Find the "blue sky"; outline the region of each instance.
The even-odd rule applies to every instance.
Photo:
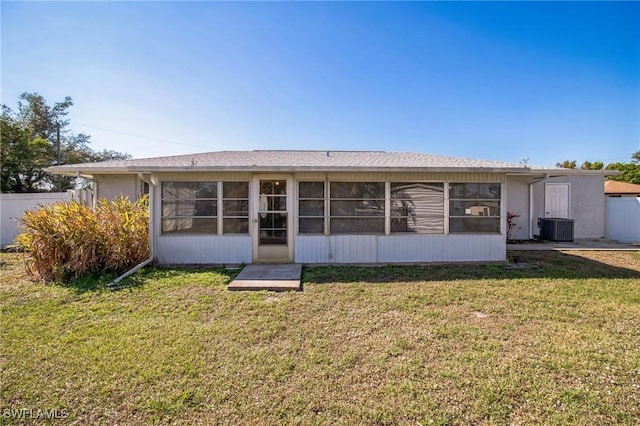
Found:
[[[2,103],[14,107],[21,92],[40,92],[51,103],[72,96],[71,129],[92,135],[92,147],[113,149],[141,157],[236,149],[327,149],[408,151],[518,162],[528,157],[530,164],[552,165],[564,159],[614,161],[629,161],[631,153],[640,149],[640,2],[536,2],[532,3],[348,2],[221,3],[209,2],[1,2]]]

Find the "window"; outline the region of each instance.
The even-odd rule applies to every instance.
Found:
[[[298,189],[298,209],[299,223],[298,230],[299,234],[324,234],[325,200],[325,186],[324,182],[300,182]]]
[[[217,182],[162,182],[162,233],[166,234],[179,233],[217,233]]]
[[[400,233],[444,234],[444,184],[440,183],[391,183],[391,233]]]
[[[449,229],[450,233],[500,233],[501,191],[501,185],[498,183],[451,183],[449,187]]]
[[[330,234],[383,234],[385,230],[385,184],[381,182],[330,182]]]
[[[249,186],[248,182],[222,182],[223,232],[225,234],[247,234],[249,229]]]

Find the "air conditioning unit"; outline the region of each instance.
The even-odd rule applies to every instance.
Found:
[[[540,238],[544,240],[560,242],[574,242],[574,219],[556,218],[538,218],[538,225],[540,229]]]

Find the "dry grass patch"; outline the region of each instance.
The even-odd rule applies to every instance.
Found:
[[[577,252],[573,253],[517,252],[517,261],[506,264],[410,266],[375,268],[304,268],[304,293],[230,292],[225,287],[238,271],[214,270],[202,271],[149,269],[137,276],[135,286],[116,292],[83,283],[78,286],[43,286],[23,279],[15,254],[2,254],[2,336],[3,364],[0,408],[67,409],[71,416],[54,424],[470,424],[638,424],[640,409],[640,253]],[[19,423],[15,418],[2,418],[3,423]]]

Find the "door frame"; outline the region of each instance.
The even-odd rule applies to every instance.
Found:
[[[252,181],[250,187],[250,227],[252,238],[252,259],[253,263],[294,263],[294,217],[295,195],[297,191],[294,190],[294,178],[292,174],[277,174],[271,173],[269,174],[253,174]],[[287,257],[277,258],[261,258],[260,253],[259,241],[260,237],[259,224],[259,214],[260,180],[282,180],[286,181],[287,236]]]
[[[567,208],[567,213],[566,218],[570,218],[571,214],[571,183],[551,182],[546,182],[544,189],[544,202],[543,200],[544,208],[544,218],[551,217],[558,217],[556,216],[550,216],[547,211],[547,200],[548,188],[555,186],[563,186],[567,188],[567,204],[566,202]]]

